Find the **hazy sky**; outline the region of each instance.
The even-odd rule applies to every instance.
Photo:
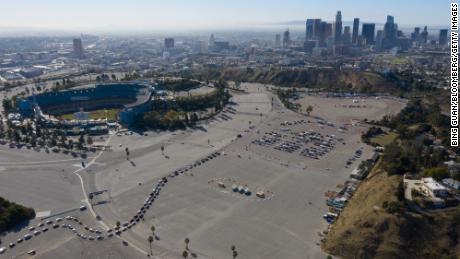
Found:
[[[388,13],[395,16],[396,22],[402,25],[449,25],[449,0],[333,0],[329,1],[311,0],[0,0],[0,27],[68,29],[106,29],[110,30],[123,29],[153,30],[184,29],[246,28],[259,26],[272,23],[279,23],[316,17],[328,20],[333,20],[337,9],[342,11],[344,21],[350,21],[355,17],[359,17],[364,21],[384,22]]]

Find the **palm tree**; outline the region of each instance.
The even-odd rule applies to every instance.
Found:
[[[89,197],[88,197],[90,200],[90,204],[92,207],[92,203],[94,196],[94,194],[93,193],[89,193]]]
[[[188,258],[188,253],[185,249],[182,254],[183,258]]]
[[[189,250],[189,246],[190,240],[189,238],[185,238],[184,243],[185,241],[186,246],[186,250]]]
[[[155,234],[155,226],[152,225],[150,229],[151,229],[152,233],[153,236],[157,236]]]
[[[148,241],[150,245],[150,254],[153,254],[152,249],[152,244],[154,240],[155,239],[151,236],[149,236],[148,239]]]
[[[127,160],[129,160],[130,151],[129,150],[127,146],[125,149]]]

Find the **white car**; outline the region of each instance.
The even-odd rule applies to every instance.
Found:
[[[0,250],[0,254],[3,254],[6,250],[6,248],[5,247],[1,247]]]

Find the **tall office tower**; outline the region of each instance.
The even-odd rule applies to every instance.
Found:
[[[209,46],[212,47],[213,47],[215,43],[215,39],[214,34],[211,34],[209,41]]]
[[[363,35],[359,35],[358,37],[357,44],[358,47],[364,47],[366,44],[366,40]]]
[[[335,43],[339,43],[341,42],[342,32],[342,18],[341,11],[338,11],[336,15],[334,27],[334,37]]]
[[[350,26],[344,26],[344,31],[342,37],[342,42],[345,44],[350,44],[351,42],[351,30]]]
[[[83,58],[84,56],[82,41],[80,38],[76,38],[74,39],[73,40],[73,49],[75,57],[79,58]]]
[[[319,24],[317,31],[318,37],[317,35],[318,44],[321,48],[322,47],[326,46],[326,43],[328,38],[332,38],[333,34],[333,25],[330,23],[324,22],[324,21]]]
[[[280,47],[281,45],[281,36],[280,34],[276,34],[275,37],[275,45],[276,47]]]
[[[384,34],[383,30],[378,30],[377,33],[375,45],[377,49],[381,49],[382,47],[383,36]]]
[[[414,31],[415,32],[411,33],[411,40],[417,42],[419,41],[420,35],[420,27],[416,27],[415,26]]]
[[[421,32],[420,36],[420,40],[422,44],[426,44],[428,40],[428,35],[427,26],[425,26],[423,32]]]
[[[359,33],[359,22],[360,22],[359,18],[354,18],[353,24],[352,41],[353,44],[356,44],[357,42],[358,37]]]
[[[383,44],[383,48],[391,48],[395,46],[396,45],[397,33],[397,26],[394,22],[394,17],[389,15],[387,16],[387,20],[384,26]]]
[[[289,47],[291,41],[290,38],[290,33],[288,28],[283,34],[283,47],[285,48]]]
[[[443,46],[446,45],[447,45],[448,39],[448,30],[446,29],[441,29],[439,35],[439,45]]]
[[[324,30],[324,36],[325,38],[332,37],[333,37],[333,24],[331,23],[324,22],[323,26]]]
[[[305,38],[306,40],[310,40],[313,39],[314,35],[314,19],[307,19],[306,22],[306,31]]]
[[[362,33],[363,39],[364,37],[366,41],[366,45],[372,45],[376,42],[374,42],[375,28],[375,24],[373,23],[363,23],[362,28]]]
[[[321,22],[317,25],[315,25],[315,40],[319,41],[318,42],[318,46],[320,47],[324,47],[325,46],[326,28],[326,22]]]
[[[174,47],[174,38],[166,38],[165,37],[164,42],[165,49],[173,49]]]
[[[321,28],[322,24],[321,26],[322,20],[320,19],[314,19],[313,31],[313,35],[314,35],[313,39],[318,40],[319,40],[319,39]]]

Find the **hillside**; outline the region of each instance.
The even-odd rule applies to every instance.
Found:
[[[353,71],[341,71],[336,69],[332,70],[328,69],[307,69],[287,70],[249,69],[226,68],[217,70],[208,70],[204,72],[203,77],[212,79],[219,78],[233,81],[252,82],[256,82],[281,86],[317,88],[322,88],[333,91],[345,90],[349,91],[351,90],[361,92],[393,92],[397,90],[397,86],[379,75],[374,73]]]
[[[460,235],[460,209],[456,208],[443,211],[439,211],[429,215],[422,215],[410,212],[404,208],[399,212],[389,213],[390,209],[383,208],[385,201],[390,204],[398,202],[397,193],[398,186],[401,181],[401,176],[389,176],[383,171],[376,168],[362,184],[331,230],[326,241],[323,245],[323,249],[330,254],[339,256],[341,258],[428,258],[456,258],[460,251],[459,239]]]

